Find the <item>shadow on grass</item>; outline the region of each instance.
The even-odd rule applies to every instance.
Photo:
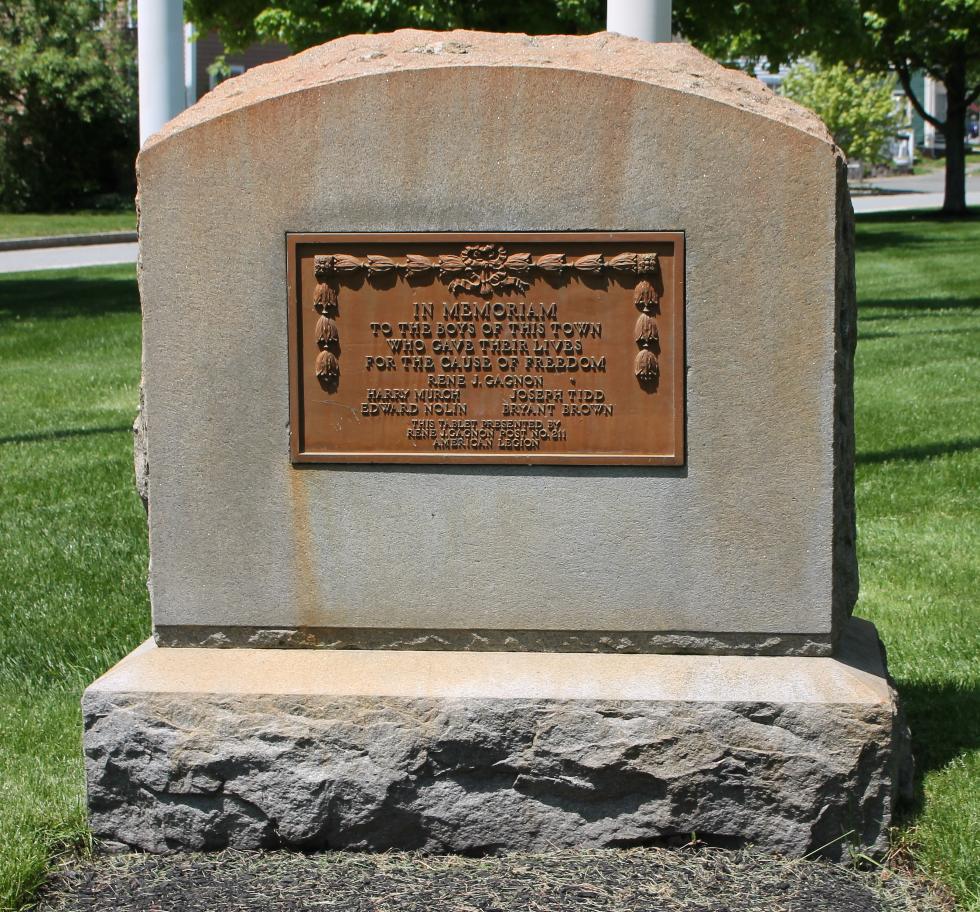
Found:
[[[960,452],[969,452],[980,448],[980,438],[975,438],[964,440],[947,442],[864,453],[857,453],[856,458],[857,465],[873,465],[895,460],[910,461],[922,461],[933,457],[947,455]]]
[[[929,311],[939,311],[961,309],[975,309],[980,308],[980,296],[950,296],[945,297],[909,298],[886,298],[864,297],[859,298],[858,307],[859,314],[865,320],[870,319],[863,316],[863,312],[869,309],[881,309],[906,310],[910,316]],[[893,319],[901,315],[890,314],[888,318]]]
[[[920,251],[929,248],[948,249],[951,243],[966,243],[962,240],[952,240],[948,232],[930,230],[921,234],[917,228],[932,228],[945,225],[952,226],[962,223],[976,225],[980,220],[980,208],[971,207],[967,216],[958,218],[943,216],[938,210],[913,212],[905,211],[888,212],[858,215],[856,219],[857,235],[856,246],[860,254],[884,251],[897,248],[907,250],[914,248]],[[895,225],[894,230],[882,226]]]
[[[904,338],[927,336],[952,335],[962,336],[964,330],[960,328],[955,329],[937,329],[906,331],[901,332],[881,331],[874,331],[861,333],[859,329],[858,341],[868,341],[881,339]]]
[[[34,277],[0,278],[0,322],[17,319],[62,319],[68,317],[86,317],[125,312],[139,312],[139,296],[133,267],[123,266],[72,272],[60,275],[45,274]]]
[[[910,247],[923,248],[942,246],[944,238],[917,234],[906,225],[905,230],[898,229],[892,230],[878,230],[860,233],[857,238],[856,246],[859,254],[871,253],[892,250],[896,247],[906,249]]]
[[[923,779],[927,773],[944,768],[952,761],[965,753],[980,747],[980,687],[959,687],[953,684],[900,682],[898,688],[912,737],[912,749],[915,760],[915,790],[912,804],[905,811],[910,816],[914,816],[922,810],[924,802]]]
[[[0,437],[0,445],[19,443],[29,443],[58,440],[68,438],[125,432],[131,431],[132,427],[128,424],[88,428],[42,431],[4,436]]]
[[[855,218],[858,227],[867,224],[888,224],[916,222],[933,223],[955,223],[963,221],[970,222],[980,217],[980,206],[968,206],[966,216],[953,217],[943,214],[940,209],[908,210],[899,210],[871,213],[856,213]]]

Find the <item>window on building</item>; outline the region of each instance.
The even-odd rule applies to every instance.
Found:
[[[227,71],[221,75],[213,72],[209,72],[209,89],[213,90],[218,84],[226,79],[243,74],[247,68],[242,64],[231,64],[227,66]]]

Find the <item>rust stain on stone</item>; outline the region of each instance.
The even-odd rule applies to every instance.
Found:
[[[309,521],[310,517],[309,495],[307,489],[308,479],[305,472],[287,471],[290,505],[291,527],[294,551],[293,560],[295,572],[293,585],[295,592],[296,626],[300,628],[311,628],[323,624],[323,600],[319,582],[321,575],[315,567],[314,540]]]

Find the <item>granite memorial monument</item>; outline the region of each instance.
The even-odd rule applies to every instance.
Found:
[[[883,849],[893,805],[907,778],[907,735],[873,626],[850,616],[856,597],[852,382],[855,313],[852,218],[843,157],[816,116],[682,44],[648,44],[610,34],[548,37],[408,31],[340,39],[224,83],[146,142],[138,160],[144,394],[138,433],[139,478],[148,499],[154,637],[88,688],[84,701],[89,814],[97,838],[150,851],[231,846],[479,851],[656,842],[692,832],[709,842],[795,853]]]

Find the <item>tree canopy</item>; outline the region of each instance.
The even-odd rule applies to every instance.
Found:
[[[443,30],[462,28],[490,31],[517,31],[532,34],[557,33],[589,33],[600,29],[605,10],[605,0],[496,0],[484,3],[471,0],[309,0],[281,0],[271,3],[266,0],[185,0],[185,14],[203,29],[218,31],[229,50],[240,50],[255,40],[278,40],[298,51],[344,34],[391,31],[401,28],[417,28]]]
[[[780,87],[781,93],[816,112],[828,127],[836,143],[850,160],[858,160],[867,165],[883,163],[888,157],[888,141],[895,136],[899,125],[893,93],[896,77],[878,75],[848,68],[844,64],[818,65],[803,61],[792,68]]]
[[[137,148],[136,65],[133,42],[114,12],[103,13],[99,4],[86,0],[5,0],[0,7],[0,207],[41,210],[70,207],[91,200],[92,194],[132,193],[132,163]]]
[[[708,53],[721,58],[765,57],[773,67],[810,54],[880,73],[895,72],[917,113],[944,133],[947,156],[944,213],[957,216],[966,212],[964,147],[967,109],[980,98],[980,0],[810,0],[789,4],[774,0],[756,0],[733,3],[727,0],[690,0],[675,4],[675,25],[685,36]],[[947,112],[944,120],[927,111],[913,89],[912,74],[921,70],[944,84],[947,92]]]

